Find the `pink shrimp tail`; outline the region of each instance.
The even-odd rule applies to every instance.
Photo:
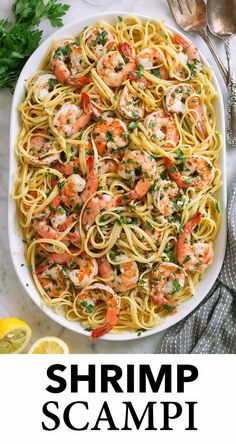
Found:
[[[81,87],[82,87],[90,82],[90,77],[84,76],[72,76],[67,79],[67,84],[72,86]]]
[[[116,203],[119,205],[122,204],[123,196],[121,196],[116,199]]]
[[[179,171],[175,165],[169,158],[165,158],[165,165],[169,175],[171,179],[175,181],[177,185],[181,188],[187,188],[193,185],[191,181],[189,182],[181,175]]]
[[[201,212],[197,212],[193,219],[188,222],[187,223],[185,226],[184,230],[185,232],[187,231],[191,232],[198,224],[202,215],[202,213]]]
[[[93,330],[90,336],[90,339],[95,339],[99,338],[110,331],[113,327],[114,326],[108,323],[106,324],[98,327]]]
[[[138,79],[137,72],[133,71],[129,71],[127,75],[127,78],[131,80],[136,80]]]
[[[73,214],[69,216],[65,222],[61,224],[60,228],[60,232],[61,232],[65,231],[68,227],[68,226],[74,222],[75,218],[75,217]]]
[[[52,201],[51,206],[52,204],[52,207],[56,209],[56,207],[57,209],[60,205],[61,200],[58,194]]]
[[[71,259],[71,255],[68,253],[66,252],[62,254],[55,253],[51,253],[53,254],[49,255],[47,259],[46,259],[35,269],[36,273],[36,274],[40,274],[47,269],[52,265],[55,263],[60,264],[62,264],[66,262],[70,259]]]
[[[109,306],[107,312],[107,323],[102,326],[97,327],[91,334],[90,338],[93,339],[99,338],[100,337],[109,332],[118,322],[119,309],[118,308],[113,306]]]
[[[89,104],[90,106],[90,102],[89,95],[87,93],[83,92],[82,93],[82,106],[85,113],[91,112],[90,108]]]
[[[179,34],[178,33],[174,33],[173,38],[174,42],[179,44],[186,48],[190,45],[190,42],[189,42],[185,39]]]
[[[198,129],[201,135],[204,140],[208,137],[208,134],[206,129],[204,112],[199,98],[193,97],[192,99],[191,97],[188,103],[189,109],[193,110],[193,113],[191,114],[195,115],[194,111],[196,111],[198,119],[197,126]]]
[[[65,252],[62,254],[56,253],[52,253],[49,258],[49,260],[55,263],[62,264],[66,262],[71,259],[71,255],[69,253]]]
[[[52,186],[53,188],[57,186],[58,182],[58,179],[53,178],[51,182],[52,184]]]
[[[152,295],[153,300],[155,304],[161,305],[165,305],[169,307],[175,307],[174,303],[170,301],[166,298],[165,298],[163,293],[159,293],[155,294],[155,288],[154,291]],[[176,311],[175,309],[171,312],[172,314],[176,313]],[[164,306],[163,308],[165,308]]]
[[[127,42],[123,42],[125,43],[119,44],[117,45],[118,51],[123,55],[130,58],[133,58],[132,51],[132,49],[129,43]]]
[[[142,83],[146,87],[148,87],[152,85],[152,82],[151,82],[144,77],[142,75],[139,79],[137,71],[129,71],[127,75],[127,78],[132,81],[138,81]]]
[[[168,158],[165,158],[165,164],[168,171],[173,165],[173,162]]]
[[[94,165],[94,158],[91,156],[89,156],[86,161],[87,166],[90,171],[93,169]]]
[[[48,267],[47,260],[44,260],[40,265],[35,268],[35,271],[37,275],[39,275],[43,273],[43,271],[45,271]]]

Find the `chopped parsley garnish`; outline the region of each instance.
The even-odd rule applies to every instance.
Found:
[[[182,158],[184,155],[183,151],[179,148],[177,154],[176,153],[176,158]]]
[[[160,78],[161,78],[160,71],[159,70],[155,68],[156,69],[152,69],[151,72],[155,77]]]
[[[201,62],[197,59],[191,59],[193,60],[188,60],[187,65],[191,73],[191,76],[194,76],[196,73],[198,65]]]
[[[56,84],[57,84],[57,80],[53,78],[50,78],[47,83],[48,84],[48,88],[51,89],[53,89]]]
[[[106,140],[109,141],[114,141],[113,137],[110,131],[107,131],[106,134]]]
[[[182,289],[182,286],[180,284],[178,279],[173,279],[173,291],[172,293],[174,294],[178,292]]]
[[[107,42],[107,36],[108,34],[106,30],[104,30],[106,29],[102,30],[99,34],[97,41],[97,43],[103,45],[104,47]]]
[[[183,261],[183,264],[185,264],[189,262],[190,260],[191,262],[191,256],[187,255]]]
[[[130,129],[134,129],[138,127],[138,123],[133,121],[131,122],[130,123],[128,127]]]
[[[174,311],[176,307],[170,306],[166,304],[163,304],[162,307],[170,313]]]
[[[188,184],[192,183],[193,179],[191,178],[189,178],[184,181],[187,185]]]
[[[141,64],[138,65],[137,75],[137,79],[140,79],[142,77],[144,69],[144,66]]]
[[[154,228],[149,221],[146,221],[146,224],[147,228],[152,229]]]

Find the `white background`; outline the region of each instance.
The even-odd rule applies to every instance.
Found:
[[[131,438],[135,444],[159,442],[163,444],[176,443],[187,444],[235,442],[235,399],[236,395],[235,384],[236,356],[231,356],[207,355],[183,356],[185,355],[172,356],[166,355],[161,358],[157,355],[135,355],[131,356],[123,355],[102,355],[60,356],[56,357],[48,356],[11,356],[0,356],[0,436],[1,442],[13,443],[36,444],[40,443],[49,444],[82,443],[87,444],[129,442]],[[53,423],[42,414],[43,403],[54,400],[59,402],[61,418],[63,407],[74,401],[87,401],[89,405],[89,411],[82,414],[72,414],[71,419],[77,426],[89,421],[93,428],[104,401],[108,402],[116,426],[122,428],[124,424],[124,411],[122,407],[122,401],[132,401],[138,415],[141,416],[148,401],[171,401],[179,402],[184,406],[184,401],[197,401],[195,421],[196,431],[184,431],[188,423],[185,412],[179,419],[171,421],[174,431],[144,431],[145,421],[140,430],[124,431],[72,431],[62,425],[55,431],[43,431],[40,423],[44,420],[48,427]],[[173,394],[165,394],[162,388],[156,395],[149,390],[144,394],[117,394],[111,389],[108,394],[99,394],[100,364],[115,364],[121,366],[125,373],[126,364],[148,364],[152,366],[153,376],[157,376],[160,364],[173,364]],[[69,388],[70,384],[70,364],[78,364],[80,374],[86,374],[87,365],[97,363],[97,394],[87,394],[87,383],[79,383],[80,393],[71,395]],[[60,394],[51,394],[44,389],[50,384],[57,385],[48,379],[46,373],[48,366],[55,363],[61,363],[68,367],[63,374],[67,375],[68,389]],[[195,364],[200,372],[197,381],[186,383],[184,393],[176,393],[176,364]],[[159,430],[163,425],[162,410],[159,404],[157,410],[159,415],[155,424]],[[125,389],[126,376],[121,381],[121,386]]]
[[[33,303],[23,292],[18,282],[14,271],[11,265],[8,252],[7,217],[8,175],[9,125],[11,101],[12,97],[8,90],[0,90],[0,178],[1,182],[0,189],[0,309],[0,317],[19,317],[28,322],[33,331],[33,340],[39,337],[50,334],[62,337],[69,345],[72,352],[77,353],[150,353],[155,352],[157,345],[160,341],[163,334],[157,334],[151,337],[134,341],[110,343],[104,341],[92,342],[87,338],[64,329],[48,318]],[[169,23],[174,24],[166,0],[123,0],[115,1],[106,6],[97,6],[89,4],[82,0],[64,0],[72,6],[63,20],[65,24],[84,16],[104,11],[123,10],[151,15],[159,19],[166,19]],[[226,104],[226,89],[211,55],[201,38],[193,34],[191,37],[213,65],[216,74],[219,80]],[[227,163],[228,183],[230,187],[236,163],[236,149],[227,147]],[[11,17],[11,10],[12,0],[0,0],[0,18]],[[48,22],[43,22],[44,38],[48,37],[54,30]],[[218,40],[213,38],[216,48],[223,60],[225,59],[222,43]]]

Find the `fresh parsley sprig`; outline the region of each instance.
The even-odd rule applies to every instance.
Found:
[[[23,66],[29,57],[39,45],[42,37],[42,31],[36,28],[43,19],[48,19],[53,27],[61,27],[63,24],[62,17],[68,10],[70,6],[66,4],[58,3],[58,0],[49,0],[45,2],[42,0],[15,0],[12,7],[15,17],[15,24],[8,20],[0,19],[0,88],[8,88],[13,89],[14,82],[18,76]]]

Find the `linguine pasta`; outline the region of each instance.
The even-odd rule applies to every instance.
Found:
[[[14,192],[18,218],[27,246],[26,255],[35,283],[44,303],[52,307],[72,321],[80,322],[85,329],[98,332],[94,337],[108,332],[141,331],[152,329],[177,310],[179,305],[191,296],[206,267],[211,263],[213,252],[212,244],[219,230],[220,214],[215,193],[221,185],[218,161],[221,145],[221,137],[216,127],[214,104],[217,94],[211,81],[211,70],[200,62],[197,49],[188,41],[168,30],[163,23],[153,20],[141,20],[134,16],[119,17],[113,25],[102,21],[84,29],[76,38],[68,37],[59,42],[53,42],[39,68],[26,82],[26,96],[20,107],[21,124],[16,146],[18,166]]]

